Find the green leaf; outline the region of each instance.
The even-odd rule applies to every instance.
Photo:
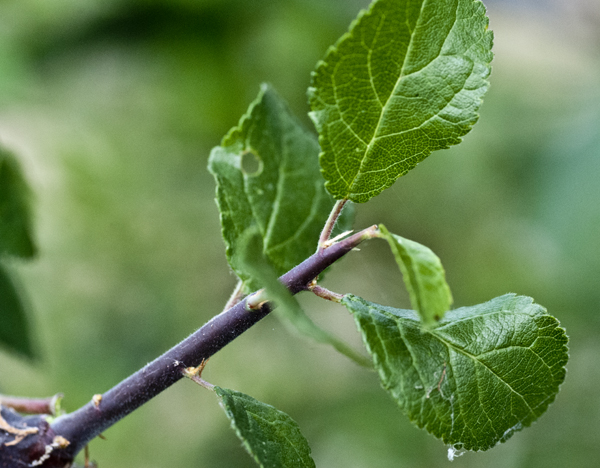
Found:
[[[0,344],[11,350],[30,358],[35,357],[29,335],[29,329],[24,307],[21,301],[13,282],[4,268],[0,264]]]
[[[307,441],[301,432],[296,422],[286,414],[245,394],[231,390],[218,387],[213,388],[221,400],[221,404],[238,436],[246,449],[260,466],[264,468],[279,468],[316,467],[310,455],[311,451]]]
[[[342,302],[353,314],[385,388],[392,396],[413,423],[458,449],[486,450],[512,436],[514,432],[528,426],[544,413],[554,399],[565,376],[565,365],[568,359],[567,346],[568,338],[556,319],[548,314],[544,308],[534,303],[531,298],[509,294],[479,305],[449,311],[436,329],[423,328],[414,311],[401,310],[370,303],[355,296],[345,296]]]
[[[11,155],[0,147],[0,256],[6,254],[25,258],[29,258],[35,255],[36,251],[32,237],[31,218],[29,206],[30,193],[16,161]]]
[[[259,229],[262,239],[262,250],[273,265],[279,276],[304,260],[316,250],[320,232],[334,203],[331,197],[326,191],[317,163],[319,150],[317,141],[290,112],[287,106],[271,87],[263,85],[257,98],[240,121],[238,126],[231,129],[220,145],[211,152],[208,168],[217,181],[217,201],[221,216],[222,231],[226,246],[226,254],[231,267],[242,280],[249,282],[248,290],[258,289],[239,260],[239,239],[245,231],[255,226]]]
[[[239,244],[241,263],[257,284],[266,289],[267,297],[278,305],[274,313],[282,319],[284,324],[288,324],[297,332],[320,343],[329,345],[358,364],[365,367],[372,367],[369,360],[355,351],[351,347],[328,332],[316,325],[302,309],[297,301],[279,280],[275,270],[261,251],[262,241],[257,228],[253,230],[248,230],[240,240]]]
[[[409,171],[432,152],[458,143],[478,119],[477,111],[488,85],[493,38],[482,2],[471,0],[379,0],[373,2],[368,11],[364,11],[318,65],[313,75],[309,95],[312,111],[311,115],[320,135],[319,140],[322,150],[320,161],[327,188],[334,198],[365,202],[393,184],[396,179]]]
[[[425,326],[431,326],[441,319],[452,303],[452,295],[445,279],[445,273],[440,260],[429,248],[415,242],[390,233],[384,226],[380,224],[379,229],[384,239],[388,242],[401,271],[409,294],[412,306],[418,313]]]

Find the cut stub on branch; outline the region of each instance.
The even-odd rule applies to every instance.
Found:
[[[73,458],[68,451],[69,442],[61,436],[56,435],[44,417],[39,415],[23,417],[11,409],[0,406],[0,468],[13,468],[23,466],[42,466],[46,468],[66,468],[72,464]]]

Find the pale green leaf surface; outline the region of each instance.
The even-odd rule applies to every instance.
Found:
[[[543,307],[533,303],[531,298],[509,294],[479,305],[449,311],[436,329],[426,329],[421,325],[415,312],[382,306],[351,295],[345,296],[342,302],[352,312],[384,386],[413,423],[453,446],[470,450],[486,450],[511,437],[514,432],[528,426],[540,416],[554,399],[565,376],[565,365],[568,359],[567,336],[555,318],[549,315]]]
[[[311,451],[307,441],[301,432],[296,422],[288,415],[267,404],[261,402],[245,394],[231,390],[218,387],[213,388],[221,400],[221,405],[231,422],[232,426],[246,449],[260,466],[264,468],[282,468],[315,467],[315,464],[310,455]]]
[[[9,275],[0,263],[0,344],[10,350],[31,358],[34,354],[29,334],[29,329],[25,309],[13,282]]]
[[[213,149],[209,161],[209,169],[217,181],[217,199],[228,261],[238,276],[248,284],[248,290],[257,289],[238,257],[238,242],[243,233],[254,226],[258,226],[262,239],[262,249],[279,276],[304,260],[316,250],[320,232],[334,203],[325,188],[318,166],[319,147],[315,137],[307,131],[290,112],[287,106],[271,87],[263,85],[257,98],[240,121],[224,138],[220,146]],[[246,168],[248,162],[255,164],[257,170],[249,172]]]
[[[32,236],[31,218],[29,206],[30,193],[16,160],[8,153],[0,147],[0,256],[5,254],[25,258],[31,258],[36,252]]]
[[[388,242],[401,271],[409,294],[412,306],[418,313],[425,326],[432,326],[442,318],[452,303],[452,296],[445,278],[445,273],[440,260],[429,248],[413,241],[401,237],[391,233],[381,224],[379,229],[384,239]]]
[[[313,75],[309,95],[312,110],[311,115],[319,133],[319,140],[322,150],[320,162],[327,189],[336,198],[365,202],[393,184],[395,180],[413,168],[433,151],[457,144],[476,122],[482,97],[488,87],[493,38],[482,2],[471,0],[377,0],[372,3],[368,11],[364,11],[319,63]]]
[[[261,237],[256,229],[246,231],[239,242],[241,263],[257,284],[266,289],[267,295],[277,306],[275,313],[286,325],[290,325],[293,330],[320,343],[329,345],[361,366],[371,367],[370,360],[361,355],[345,343],[327,331],[317,326],[302,309],[298,302],[278,279],[276,272],[261,250]]]

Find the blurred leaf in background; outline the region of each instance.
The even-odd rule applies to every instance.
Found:
[[[0,147],[0,256],[9,255],[24,258],[31,258],[35,253],[35,248],[32,233],[31,218],[29,206],[29,189],[14,158]]]
[[[28,357],[33,357],[34,353],[29,333],[29,326],[27,320],[25,308],[16,286],[0,263],[0,343],[8,349]]]
[[[14,351],[28,357],[34,356],[25,307],[20,294],[3,261],[8,257],[32,258],[36,251],[33,240],[29,202],[30,193],[17,162],[7,151],[0,147],[0,344],[6,346],[9,350]]]
[[[0,376],[5,393],[35,396],[64,392],[66,410],[73,410],[145,364],[221,310],[236,281],[226,263],[214,198],[214,183],[206,168],[209,151],[241,116],[265,80],[273,84],[308,126],[306,95],[312,69],[368,0],[226,0],[180,1],[5,0],[0,3],[0,136],[16,153],[36,197],[36,237],[41,255],[34,263],[13,265],[35,311],[32,318],[44,357],[44,367],[28,367],[10,355],[0,354]],[[453,467],[594,467],[600,454],[595,434],[600,433],[600,371],[598,367],[600,319],[598,228],[600,217],[599,169],[600,23],[597,2],[515,1],[486,1],[496,42],[491,85],[477,126],[463,144],[426,161],[383,194],[357,210],[356,228],[382,222],[392,231],[428,246],[442,259],[457,307],[473,305],[510,291],[531,296],[559,318],[569,333],[571,358],[567,378],[555,402],[537,424],[486,454],[468,454],[454,461]],[[317,467],[447,467],[446,447],[422,431],[416,431],[380,388],[375,375],[362,370],[327,348],[291,337],[277,321],[270,317],[212,358],[203,376],[216,385],[238,389],[291,414],[309,441]],[[210,395],[183,383],[173,387],[105,433],[109,440],[91,443],[91,456],[104,466],[130,468],[179,466],[254,467]],[[371,242],[334,267],[323,284],[336,292],[350,292],[387,306],[409,307],[409,300],[385,243]],[[354,345],[361,343],[351,318],[342,308],[311,297],[298,298],[313,320]]]

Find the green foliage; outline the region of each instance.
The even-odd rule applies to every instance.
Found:
[[[507,439],[537,419],[554,399],[565,376],[565,365],[568,359],[566,334],[556,320],[530,298],[508,294],[479,305],[449,311],[436,329],[430,330],[423,327],[413,311],[401,310],[374,304],[352,295],[346,296],[342,302],[352,313],[380,376],[384,388],[389,392],[413,423],[453,446],[470,450],[486,450]]]
[[[396,179],[412,169],[432,152],[459,143],[478,118],[477,111],[488,85],[487,78],[490,72],[492,38],[483,4],[473,0],[379,0],[373,2],[369,10],[361,13],[348,32],[331,48],[314,73],[309,93],[313,120],[320,134],[319,140],[322,150],[320,161],[327,188],[335,198],[365,202],[393,184]]]
[[[261,286],[252,280],[239,258],[239,241],[245,231],[257,226],[262,237],[263,251],[279,276],[298,264],[314,252],[320,232],[334,202],[324,189],[317,163],[318,145],[315,139],[290,112],[287,106],[269,85],[263,85],[259,94],[239,123],[224,138],[220,146],[213,149],[209,161],[209,169],[217,181],[217,197],[227,258],[232,268],[241,279],[248,283],[248,290],[256,289]],[[254,164],[250,171],[245,168]]]
[[[217,183],[217,197],[228,261],[249,290],[266,287],[266,297],[278,305],[278,314],[303,334],[332,347],[360,362],[362,357],[332,335],[316,326],[276,278],[309,256],[317,246],[318,235],[333,204],[333,198],[365,202],[389,186],[434,151],[457,144],[476,122],[481,99],[487,89],[492,38],[482,3],[471,0],[376,0],[352,25],[316,69],[309,92],[313,118],[321,145],[298,121],[271,87],[265,85],[240,121],[211,153],[209,168]],[[507,295],[480,305],[448,312],[452,299],[439,258],[426,247],[390,233],[381,225],[382,236],[387,240],[403,275],[415,313],[377,305],[350,295],[342,300],[354,316],[385,387],[413,422],[454,447],[482,451],[502,442],[538,418],[552,402],[565,375],[567,337],[556,320],[528,298]],[[307,442],[289,416],[244,394],[214,387],[233,426],[249,452],[261,466],[314,466]],[[0,267],[0,310],[17,311],[0,316],[0,340],[26,354],[30,349],[23,315],[12,281]],[[20,220],[28,220],[25,190],[11,158],[0,160],[0,216],[12,193],[19,193],[6,213],[26,213]],[[27,257],[34,252],[28,221],[21,224],[0,224],[0,251]],[[325,182],[319,176],[318,153]],[[7,195],[2,190],[21,186]],[[191,73],[193,90],[198,78]]]
[[[278,280],[276,272],[263,253],[261,248],[262,244],[260,234],[257,229],[245,231],[239,243],[241,262],[245,269],[257,283],[266,289],[268,299],[273,301],[278,306],[274,313],[283,319],[283,324],[290,325],[297,332],[320,343],[329,345],[361,366],[370,367],[370,361],[330,333],[317,326],[302,309],[298,302]]]
[[[222,406],[238,436],[242,441],[245,448],[262,468],[281,468],[316,467],[310,455],[310,449],[296,422],[288,415],[243,393],[214,386],[215,393],[220,397]]]
[[[440,260],[429,248],[391,233],[381,224],[379,228],[384,239],[388,242],[401,271],[402,271],[404,281],[410,297],[412,307],[416,310],[425,326],[431,326],[441,319],[452,303],[452,295],[445,279],[445,273]]]
[[[434,151],[459,143],[478,118],[477,112],[489,82],[492,36],[482,3],[471,0],[439,1],[375,0],[317,66],[309,93],[313,120],[319,132],[320,162],[326,188],[335,198],[364,202],[378,194]],[[451,449],[488,450],[538,418],[554,399],[565,376],[567,338],[557,321],[527,297],[505,295],[480,305],[449,311],[452,297],[440,259],[427,247],[396,235],[380,225],[380,236],[388,242],[402,273],[415,312],[376,305],[349,294],[341,300],[353,315],[383,384],[412,422],[449,444]],[[351,350],[312,323],[293,298],[278,281],[276,277],[305,258],[311,252],[331,200],[323,195],[323,183],[316,176],[315,156],[319,148],[269,87],[265,87],[237,126],[211,154],[209,167],[218,182],[217,197],[229,262],[238,275],[254,288],[266,287],[266,295],[251,296],[251,301],[274,300],[283,314],[301,333],[331,345],[348,355]],[[246,157],[256,157],[257,167],[249,171],[244,166]]]

